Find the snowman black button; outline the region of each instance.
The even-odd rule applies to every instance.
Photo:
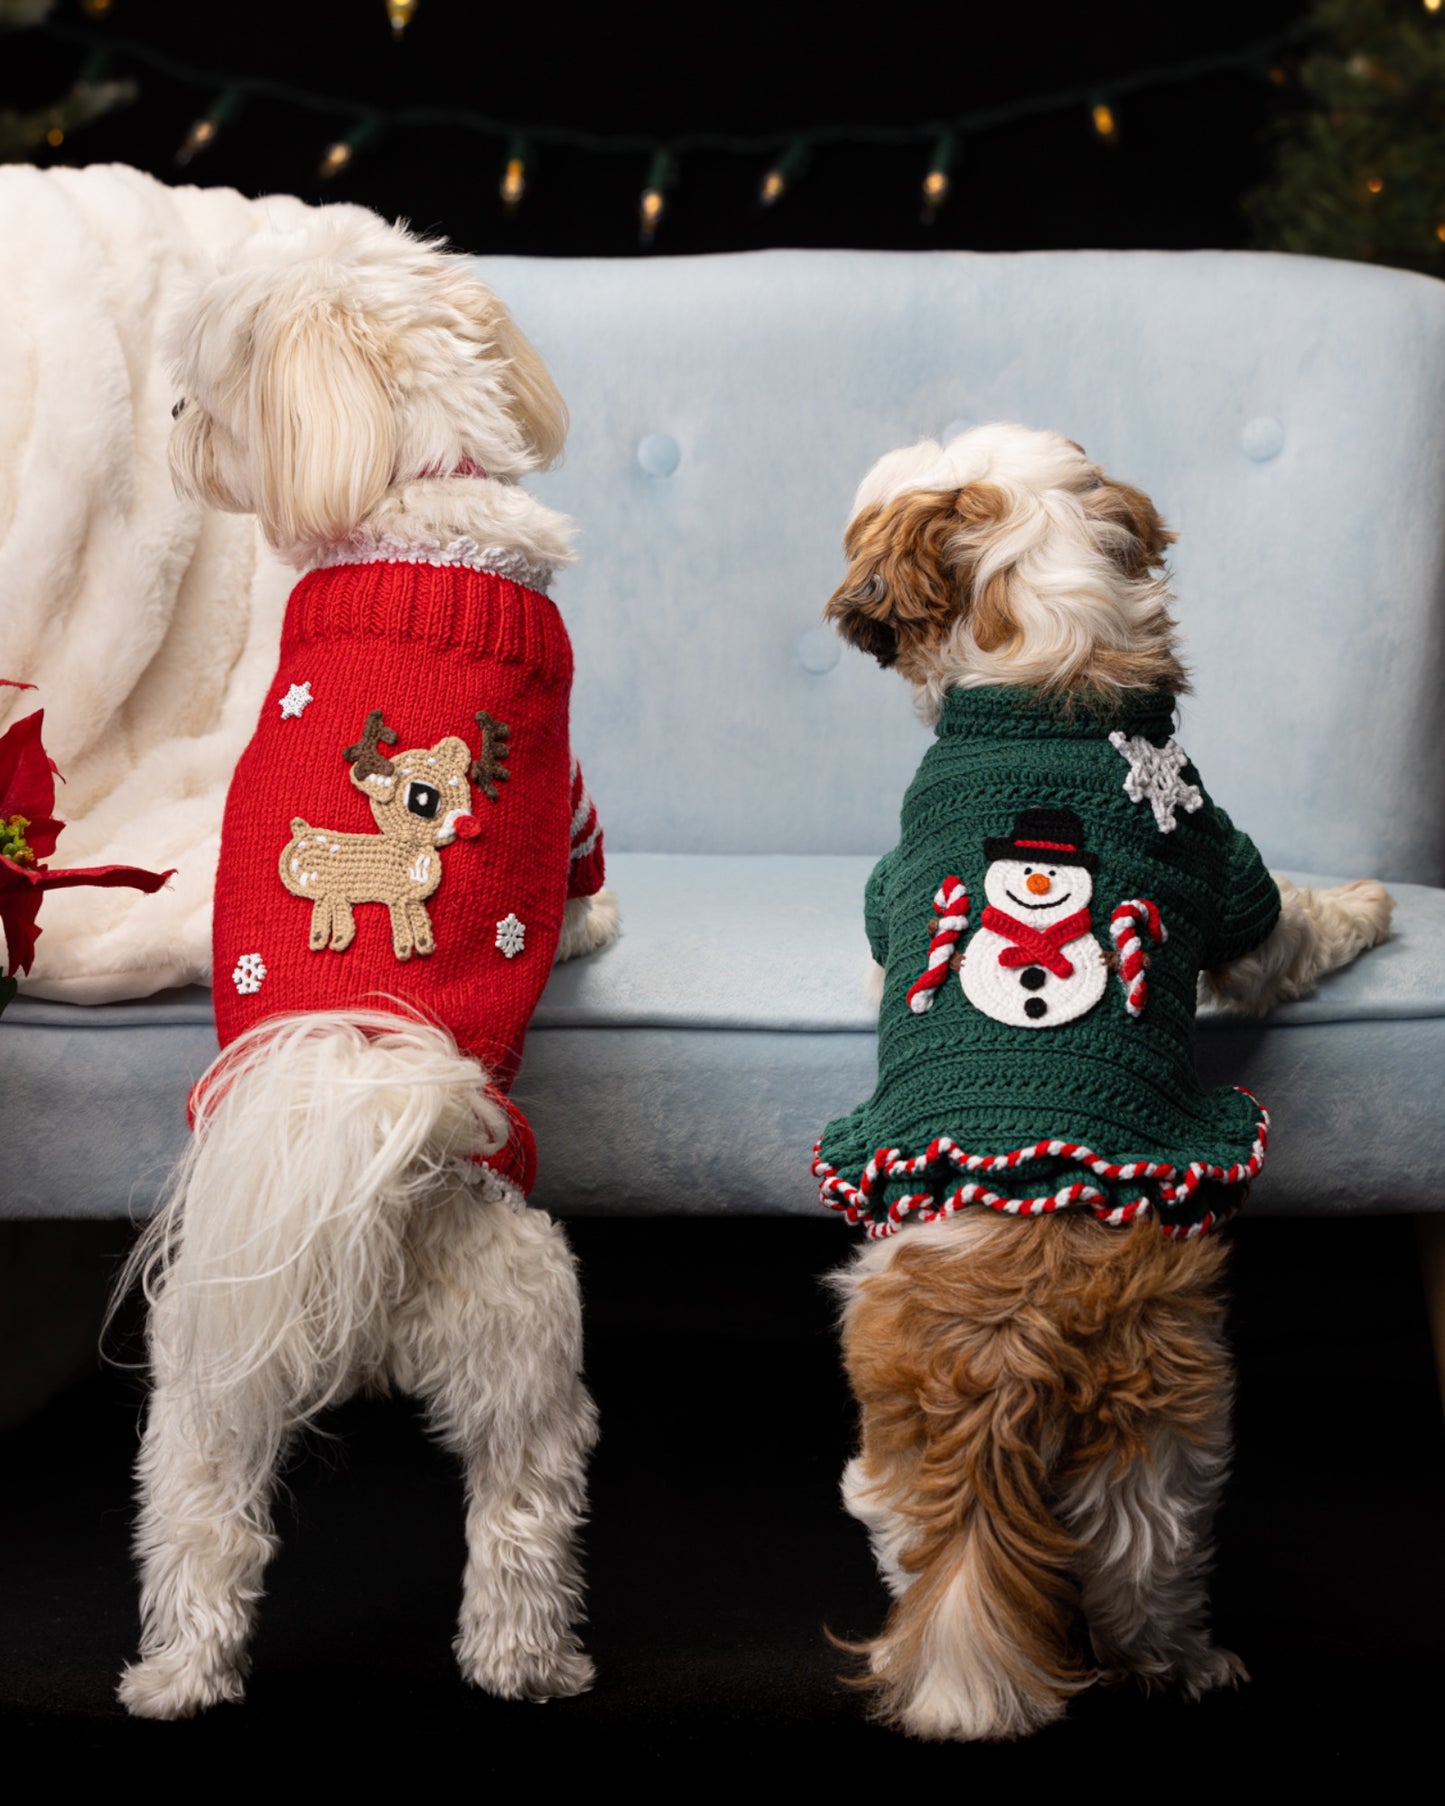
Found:
[[[1047,1012],[1048,1006],[1041,997],[1031,996],[1025,1002],[1023,1008],[1026,1016],[1035,1020],[1042,1018]]]
[[[1046,982],[1046,974],[1042,967],[1036,966],[1029,966],[1019,973],[1019,983],[1028,991],[1036,991],[1042,988]],[[1040,1010],[1027,1012],[1034,1015],[1042,1014]]]

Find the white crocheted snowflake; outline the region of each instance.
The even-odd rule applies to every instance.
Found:
[[[1189,814],[1202,807],[1203,795],[1197,787],[1184,781],[1182,773],[1188,755],[1172,737],[1158,747],[1142,737],[1129,737],[1117,730],[1109,735],[1110,742],[1130,765],[1123,787],[1129,799],[1136,803],[1147,800],[1151,805],[1159,832],[1171,833],[1177,825],[1174,811],[1179,807]]]
[[[523,950],[525,939],[525,926],[514,913],[510,913],[496,924],[495,946],[509,959],[513,958]]]
[[[238,993],[245,995],[258,993],[267,974],[267,968],[260,953],[249,953],[240,956],[232,973],[232,979]]]
[[[279,700],[282,720],[299,718],[310,703],[315,700],[311,693],[309,680],[299,684],[293,683],[284,697]]]

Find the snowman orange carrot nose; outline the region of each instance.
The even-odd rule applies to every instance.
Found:
[[[1043,873],[1035,872],[1026,877],[1025,882],[1026,888],[1035,895],[1042,895],[1048,892],[1051,887],[1050,878]]]

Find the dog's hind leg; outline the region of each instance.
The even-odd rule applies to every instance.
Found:
[[[1054,1515],[1047,1487],[1054,1449],[1062,1440],[1053,1403],[1056,1351],[1046,1315],[1030,1305],[1041,1226],[978,1214],[909,1230],[894,1243],[873,1244],[842,1280],[844,1359],[862,1417],[862,1449],[844,1475],[844,1502],[869,1528],[875,1556],[895,1601],[884,1629],[864,1647],[878,1713],[916,1736],[936,1740],[1002,1740],[1027,1734],[1062,1716],[1070,1696],[1090,1678],[1068,1645],[1075,1595],[1068,1572],[1075,1549]]]
[[[1230,1466],[1232,1373],[1219,1330],[1219,1310],[1182,1315],[1170,1303],[1142,1317],[1139,1329],[1148,1345],[1151,1379],[1142,1390],[1132,1375],[1104,1415],[1110,1424],[1129,1424],[1124,1465],[1097,1446],[1086,1469],[1075,1471],[1064,1486],[1059,1515],[1077,1540],[1082,1599],[1097,1659],[1106,1674],[1135,1676],[1145,1687],[1176,1686],[1192,1697],[1249,1678],[1237,1655],[1213,1645],[1209,1631],[1208,1576],[1212,1555],[1212,1523]]]
[[[596,1438],[595,1408],[581,1378],[581,1313],[575,1266],[561,1229],[545,1213],[482,1200],[461,1185],[455,1197],[418,1216],[409,1241],[410,1284],[396,1327],[394,1370],[399,1385],[425,1399],[435,1430],[464,1463],[468,1495],[467,1554],[456,1653],[464,1678],[497,1696],[540,1700],[583,1692],[595,1674],[574,1630],[583,1617],[583,1586],[576,1545],[585,1510],[586,1458]]]
[[[262,1586],[262,1573],[276,1546],[269,1510],[276,1454],[247,1433],[248,1408],[244,1388],[216,1402],[161,1370],[150,1402],[137,1470],[140,1511],[133,1544],[142,1570],[140,1658],[124,1670],[117,1695],[131,1715],[159,1719],[186,1719],[216,1703],[241,1699],[248,1665],[246,1651]],[[164,1315],[169,1301],[163,1293],[155,1309]]]

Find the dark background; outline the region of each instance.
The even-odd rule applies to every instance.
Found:
[[[781,246],[884,248],[1240,247],[1251,241],[1240,200],[1268,172],[1268,126],[1301,102],[1292,81],[1270,82],[1267,69],[1294,70],[1298,45],[1238,68],[1117,96],[1118,142],[1102,143],[1090,127],[1088,94],[1148,72],[1242,51],[1300,23],[1305,0],[1228,0],[1161,6],[1033,0],[1025,5],[702,7],[679,4],[553,9],[465,0],[423,0],[405,37],[394,41],[381,0],[300,0],[291,6],[116,0],[103,22],[88,21],[76,0],[62,0],[53,21],[102,43],[135,40],[181,63],[226,77],[265,77],[355,104],[338,118],[259,99],[184,173],[173,159],[190,123],[216,95],[117,57],[112,72],[140,79],[139,101],[76,135],[41,161],[127,161],[166,179],[356,201],[444,232],[470,251],[592,256],[638,254],[637,201],[652,162],[647,147],[602,153],[538,144],[524,204],[509,220],[497,195],[508,141],[443,126],[392,129],[330,184],[315,173],[325,144],[372,108],[462,108],[521,128],[562,128],[662,142],[700,132],[742,137],[831,128],[920,128],[919,141],[896,146],[844,143],[817,151],[805,176],[770,210],[756,200],[768,152],[684,154],[655,249],[673,254]],[[0,106],[38,107],[62,92],[83,64],[85,49],[42,31],[0,39]],[[962,139],[951,196],[930,228],[921,222],[920,188],[934,138],[929,124],[1076,89],[1080,97],[1059,111],[1008,120]]]

